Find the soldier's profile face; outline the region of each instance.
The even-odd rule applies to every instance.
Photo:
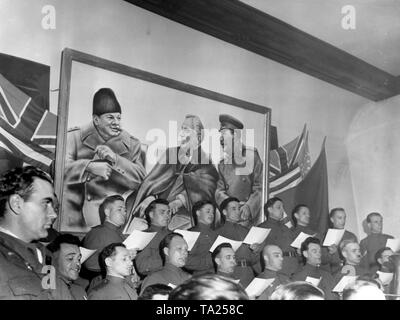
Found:
[[[395,253],[390,249],[386,250],[385,250],[382,252],[380,260],[381,260],[381,264],[388,263],[390,260],[390,256],[391,256]]]
[[[377,215],[372,215],[374,216],[371,216],[369,225],[370,227],[371,232],[376,233],[381,233],[383,228],[383,221],[381,216]]]
[[[310,222],[310,210],[306,207],[300,207],[300,208],[296,214],[297,224],[300,225],[304,226],[308,226]]]
[[[361,255],[360,248],[359,244],[355,243],[350,243],[348,244],[347,244],[343,251],[343,254],[345,258],[347,263],[353,265],[358,265],[361,261]]]
[[[307,262],[308,263],[311,265],[316,266],[321,264],[321,248],[319,244],[313,243],[309,243],[308,248],[306,252],[306,256]]]
[[[284,210],[283,203],[280,201],[276,201],[270,208],[268,208],[270,217],[276,220],[280,220],[283,218],[283,214]]]
[[[205,204],[201,209],[196,212],[198,221],[200,223],[202,223],[206,225],[210,225],[213,223],[214,219],[214,207],[210,204]]]
[[[155,226],[161,227],[165,227],[169,224],[171,216],[170,210],[168,205],[162,204],[157,203],[154,208],[149,214],[151,220],[151,224]]]
[[[132,270],[133,264],[129,250],[123,247],[117,247],[115,248],[116,252],[115,255],[106,259],[107,260],[108,259],[107,265],[110,271],[111,271],[115,274],[122,276],[128,276],[130,275]]]
[[[235,201],[231,201],[226,207],[226,209],[224,209],[224,213],[225,213],[228,220],[232,222],[236,222],[240,221],[240,210],[239,202]]]
[[[177,267],[183,267],[186,263],[186,262],[188,255],[188,246],[186,242],[183,238],[179,236],[175,236],[171,241],[168,248],[168,262]]]
[[[125,222],[126,218],[126,209],[125,204],[122,200],[117,200],[107,206],[107,211],[106,213],[110,221],[114,224],[118,226],[122,226]]]
[[[106,113],[99,116],[100,115],[94,115],[93,118],[94,123],[101,136],[106,140],[110,139],[110,138],[118,136],[121,132],[121,114],[119,113]]]
[[[31,241],[47,237],[48,234],[48,230],[52,225],[57,216],[54,206],[56,202],[53,185],[49,182],[45,180],[37,178],[34,178],[33,187],[33,191],[29,198],[23,201],[21,209],[22,210],[20,223],[23,231],[24,231],[24,241],[30,242]]]
[[[281,249],[277,246],[272,246],[271,244],[266,250],[266,258],[267,256],[266,263],[266,267],[271,270],[274,271],[278,271],[282,269],[283,259],[283,254]]]
[[[342,229],[345,227],[346,219],[346,213],[343,211],[336,211],[332,218],[331,219],[332,224],[335,229]]]
[[[226,273],[233,273],[236,265],[236,262],[235,253],[232,248],[222,248],[219,254],[219,256],[216,260],[218,261],[218,270]]]
[[[78,279],[80,270],[81,268],[81,264],[80,260],[82,255],[81,255],[79,247],[75,245],[67,243],[63,243],[60,245],[60,249],[56,255],[57,265],[58,272],[62,275],[69,280],[74,280]]]

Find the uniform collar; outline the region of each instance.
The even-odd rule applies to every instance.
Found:
[[[166,262],[164,266],[164,269],[170,270],[171,271],[180,273],[184,271],[182,269],[175,266],[171,264]]]
[[[264,270],[258,277],[267,279],[269,278],[273,278],[277,276],[277,272],[266,268]]]
[[[151,226],[145,231],[150,232],[158,232],[162,231],[167,230],[167,227],[162,227],[153,225],[149,225]]]
[[[217,274],[228,278],[233,278],[233,273],[228,273],[220,271],[217,271]]]
[[[16,235],[7,229],[4,228],[0,226],[0,232],[2,232],[11,236],[22,241],[24,240],[21,239]]]
[[[103,226],[109,229],[114,230],[119,230],[120,228],[113,224],[108,221],[105,221],[103,224]]]
[[[198,223],[193,229],[193,231],[195,231],[199,230],[201,232],[212,231],[211,227],[208,225],[202,223]]]
[[[111,276],[112,275],[107,275],[106,278],[110,283],[118,284],[122,284],[126,281],[125,278],[121,277]]]

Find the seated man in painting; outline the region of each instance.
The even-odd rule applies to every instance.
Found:
[[[92,122],[82,127],[76,127],[69,130],[67,136],[63,198],[64,196],[63,208],[65,225],[61,228],[79,231],[88,231],[89,228],[99,224],[98,209],[103,200],[109,195],[120,194],[137,190],[145,175],[145,170],[141,160],[141,145],[140,141],[121,128],[121,107],[113,91],[108,88],[102,88],[95,93],[93,100]]]
[[[134,216],[143,217],[146,208],[155,198],[162,198],[168,201],[172,216],[169,228],[171,230],[178,229],[188,229],[194,225],[191,213],[193,204],[199,201],[204,200],[213,201],[219,174],[213,165],[209,156],[202,150],[201,145],[204,135],[204,127],[199,117],[194,115],[186,115],[185,120],[183,122],[179,136],[180,144],[178,147],[168,148],[155,165],[149,174],[145,178],[138,191],[137,195],[132,195],[127,198],[127,211],[129,215],[129,219],[125,230],[129,230],[130,224]]]

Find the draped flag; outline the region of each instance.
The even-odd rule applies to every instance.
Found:
[[[45,105],[40,105],[33,101],[32,98],[25,93],[10,82],[0,73],[0,146],[3,152],[8,152],[12,158],[18,159],[22,162],[38,167],[50,173],[51,164],[55,157],[56,133],[56,116],[48,111]],[[4,171],[4,168],[0,168],[0,171]]]
[[[293,140],[270,153],[270,180],[269,189],[270,197],[279,197],[283,202],[287,211],[291,212],[296,205],[301,203],[307,205],[310,209],[311,214],[310,227],[318,232],[325,233],[328,223],[328,183],[325,144],[325,138],[324,140],[320,155],[312,167],[308,145],[308,133],[305,125],[302,134],[297,137]],[[285,213],[283,220],[288,227],[293,227],[290,217]]]
[[[308,133],[305,125],[301,134],[290,142],[270,152],[269,177],[269,197],[271,198],[277,196],[281,193],[297,186],[307,174],[311,167],[311,162],[308,144]],[[290,228],[293,226],[289,217],[285,212],[284,217],[285,225]]]

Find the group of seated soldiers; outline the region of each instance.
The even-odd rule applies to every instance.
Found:
[[[243,244],[235,251],[230,243],[221,243],[210,253],[210,249],[218,236],[242,242],[250,230],[240,224],[239,200],[235,198],[227,198],[219,208],[225,220],[221,227],[213,229],[215,208],[212,202],[202,201],[194,204],[192,212],[196,223],[190,230],[200,233],[192,249],[188,252],[188,245],[182,235],[168,229],[171,216],[167,200],[157,198],[147,208],[145,213],[146,221],[140,221],[137,227],[156,234],[147,246],[141,251],[126,248],[123,242],[127,235],[120,233],[125,221],[125,208],[124,199],[119,196],[112,196],[105,199],[99,210],[102,224],[89,231],[80,244],[84,247],[98,250],[83,265],[79,275],[91,283],[86,282],[86,291],[81,291],[76,295],[72,293],[72,298],[136,300],[159,288],[164,293],[181,284],[192,277],[215,273],[234,280],[245,289],[255,277],[263,279],[275,279],[261,295],[250,298],[268,301],[278,287],[296,281],[307,281],[311,278],[318,280],[315,285],[323,291],[325,299],[340,299],[340,294],[332,291],[344,275],[358,276],[378,283],[384,292],[388,292],[389,284],[381,284],[377,272],[394,272],[388,258],[395,253],[386,246],[386,240],[394,237],[382,233],[382,216],[378,213],[372,213],[367,216],[367,223],[371,233],[359,243],[357,237],[346,229],[339,245],[321,246],[325,236],[310,229],[310,209],[305,205],[297,205],[292,212],[293,229],[285,225],[283,202],[277,197],[269,199],[263,208],[267,219],[257,227],[271,229],[263,243]],[[331,209],[329,220],[333,229],[345,229],[346,214],[343,208]],[[80,269],[79,254],[79,239],[71,235],[64,234],[56,238],[54,242],[75,243],[75,270]],[[291,244],[302,231],[310,236],[301,245],[300,249],[293,248]],[[75,272],[70,282],[83,282]],[[50,243],[49,250],[56,251]]]
[[[197,232],[198,237],[190,249],[183,235],[177,230],[170,230],[171,212],[168,201],[160,198],[153,200],[145,210],[145,219],[135,219],[134,229],[152,233],[153,238],[140,251],[135,248],[128,248],[123,244],[129,235],[121,234],[126,221],[126,210],[124,198],[118,195],[108,196],[98,208],[101,224],[91,229],[83,239],[69,233],[59,234],[50,227],[57,217],[57,202],[51,178],[42,171],[30,166],[12,170],[0,177],[0,299],[49,299],[72,300],[86,299],[101,300],[129,300],[172,297],[186,296],[186,289],[215,282],[242,292],[237,297],[247,296],[244,290],[256,278],[258,283],[267,278],[270,284],[250,299],[268,300],[290,289],[301,288],[308,282],[312,282],[316,293],[321,292],[325,299],[340,299],[339,291],[333,289],[346,276],[356,276],[375,284],[384,292],[389,292],[390,282],[384,283],[382,274],[393,274],[398,256],[387,245],[387,241],[393,237],[382,233],[382,216],[375,212],[367,216],[369,235],[359,243],[355,235],[346,230],[337,245],[325,246],[320,243],[327,237],[310,228],[310,209],[305,205],[297,205],[292,212],[293,228],[288,227],[285,220],[283,202],[277,197],[269,199],[264,206],[265,221],[258,225],[259,230],[266,229],[270,233],[259,243],[245,240],[251,229],[242,225],[239,199],[230,197],[224,200],[218,208],[223,218],[221,223],[215,228],[215,207],[212,202],[204,201],[194,203],[192,212],[196,225],[188,230]],[[329,220],[333,229],[345,230],[346,214],[342,208],[331,209]],[[293,243],[301,233],[308,235],[297,250]],[[88,251],[83,248],[96,252],[82,263],[82,254]],[[219,236],[228,238],[217,244],[216,240]],[[240,246],[233,248],[232,241],[240,242]]]

